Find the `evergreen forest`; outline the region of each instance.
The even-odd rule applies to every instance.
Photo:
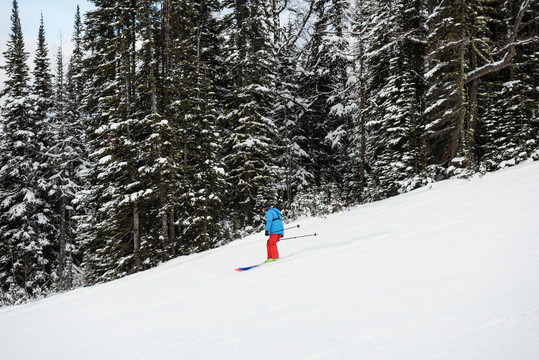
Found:
[[[71,40],[74,50],[66,59],[61,49],[50,49],[46,37],[46,17],[30,31],[39,35],[35,55],[26,51],[17,0],[12,0],[11,23],[10,35],[3,54],[6,79],[0,95],[0,306],[17,304],[74,288],[109,281],[153,267],[175,257],[208,250],[264,228],[263,204],[281,208],[286,221],[299,216],[322,216],[352,206],[388,198],[450,177],[467,177],[517,164],[528,159],[539,160],[539,0],[91,0],[95,10],[75,13]]]

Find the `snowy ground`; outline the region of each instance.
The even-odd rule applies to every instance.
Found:
[[[317,232],[321,236],[280,242],[281,260],[243,273],[234,271],[235,267],[256,264],[265,258],[265,239],[262,235],[252,236],[208,252],[174,260],[155,269],[110,283],[82,289],[26,305],[0,309],[0,360],[191,359],[195,360],[218,359],[362,359],[539,360],[539,162],[528,163],[471,180],[450,180],[391,199],[359,207],[324,218],[301,219],[301,229],[287,232],[288,236]]]

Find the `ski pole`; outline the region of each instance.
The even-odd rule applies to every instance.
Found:
[[[300,238],[313,236],[317,236],[319,234],[315,233],[313,234],[305,235],[292,237],[282,238],[281,237],[280,241],[285,240],[295,239]]]
[[[295,228],[299,228],[300,227],[299,223],[298,225],[291,227],[283,229],[284,230],[290,230]]]

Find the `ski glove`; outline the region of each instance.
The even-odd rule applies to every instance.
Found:
[[[270,234],[268,230],[265,231],[265,236],[269,236]]]

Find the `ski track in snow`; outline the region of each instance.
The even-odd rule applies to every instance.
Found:
[[[300,218],[301,229],[287,231],[288,236],[317,232],[320,236],[279,242],[281,260],[244,272],[235,272],[235,268],[258,264],[265,259],[265,237],[259,233],[203,253],[176,259],[151,270],[109,283],[76,290],[24,305],[0,309],[0,360],[169,359],[360,359],[539,360],[539,162],[527,162],[521,165],[468,180],[451,179],[393,198],[361,206],[323,218]]]

